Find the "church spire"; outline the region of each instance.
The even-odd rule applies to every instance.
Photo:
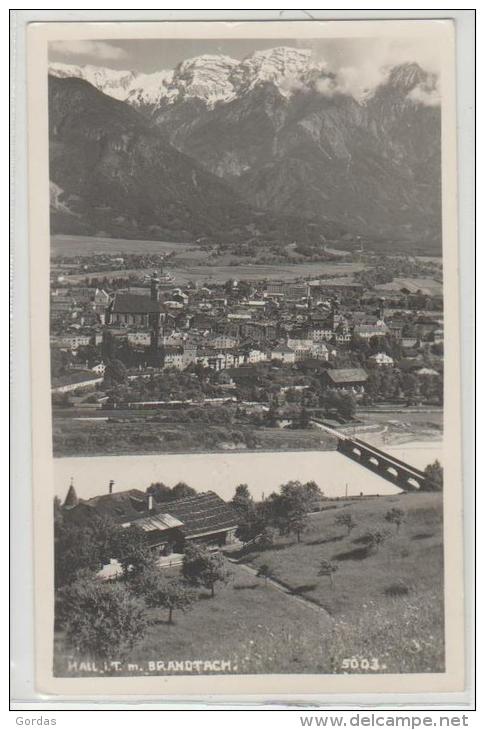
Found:
[[[71,477],[70,485],[64,502],[63,507],[69,509],[78,505],[78,498],[75,490],[73,482],[73,478]]]

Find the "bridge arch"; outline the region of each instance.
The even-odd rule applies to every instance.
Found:
[[[419,489],[422,487],[421,486],[420,482],[412,477],[408,477],[406,481],[406,483],[410,486],[415,489]]]
[[[398,471],[392,466],[388,466],[387,468],[387,472],[395,478],[397,479],[399,475]]]
[[[369,458],[369,462],[375,466],[378,467],[380,464],[379,460],[376,457],[372,456]]]
[[[356,447],[353,447],[352,449],[352,453],[360,458],[362,455],[362,453],[360,449]]]

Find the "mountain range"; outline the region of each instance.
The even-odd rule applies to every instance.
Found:
[[[96,67],[50,64],[51,164],[55,229],[73,224],[99,228],[93,199],[84,213],[76,209],[76,196],[89,200],[89,191],[79,192],[78,176],[69,173],[70,164],[64,164],[76,147],[85,169],[90,159],[89,180],[97,191],[117,190],[117,217],[129,218],[139,229],[154,226],[153,236],[168,235],[168,230],[193,237],[265,235],[311,239],[320,234],[329,239],[346,233],[403,242],[422,242],[427,249],[439,250],[441,238],[441,159],[439,79],[412,62],[383,70],[378,86],[356,92],[346,76],[315,60],[308,49],[282,47],[256,52],[241,61],[221,55],[205,55],[183,61],[172,71],[141,74]],[[113,154],[125,158],[121,168],[128,178],[122,183],[112,168]],[[132,199],[155,200],[148,218]],[[112,216],[103,224],[113,236]],[[124,150],[121,139],[128,135],[130,141]],[[106,144],[110,148],[111,164],[106,158]],[[138,142],[145,152],[142,165]],[[150,195],[143,191],[149,179]],[[121,189],[130,200],[122,202]],[[167,226],[167,209],[172,213]],[[169,189],[173,194],[167,207]]]

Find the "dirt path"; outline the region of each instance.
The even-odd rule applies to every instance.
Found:
[[[332,620],[330,614],[321,606],[301,595],[292,593],[290,589],[275,579],[271,578],[267,578],[265,581],[267,585],[285,595],[290,599],[296,601],[317,613],[324,616],[330,623]],[[244,572],[254,577],[257,577],[257,570],[251,566],[237,561],[226,556],[227,560],[234,566],[240,569]],[[258,580],[262,580],[260,577]]]

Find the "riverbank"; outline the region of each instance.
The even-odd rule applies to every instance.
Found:
[[[227,422],[227,418],[219,423],[217,413],[213,422],[206,423],[177,420],[176,415],[160,417],[149,415],[122,414],[108,417],[101,412],[92,412],[83,416],[80,411],[72,412],[67,409],[54,412],[53,425],[54,457],[137,455],[195,453],[242,453],[269,451],[333,451],[337,445],[337,440],[316,425],[312,428],[284,428],[256,427],[243,421]],[[402,409],[398,411],[383,407],[372,409],[358,409],[355,418],[345,424],[334,424],[338,431],[350,436],[356,436],[377,446],[387,447],[404,444],[410,441],[438,441],[442,439],[443,418],[442,409]]]

